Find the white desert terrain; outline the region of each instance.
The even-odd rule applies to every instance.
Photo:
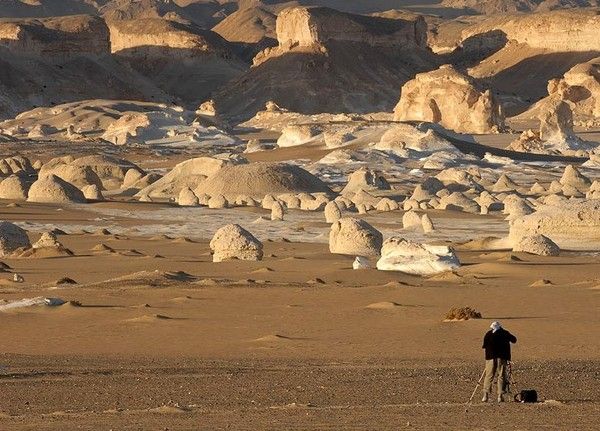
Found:
[[[505,430],[597,430],[600,419],[600,55],[600,2],[589,0],[3,0],[0,9],[0,430]],[[511,390],[502,403],[482,401],[478,380],[485,365],[481,339],[495,320],[519,338],[512,348]],[[513,396],[526,388],[538,391],[538,403],[514,403]]]

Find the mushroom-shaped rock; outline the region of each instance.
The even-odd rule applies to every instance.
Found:
[[[236,224],[229,224],[219,229],[215,234],[210,243],[210,247],[213,253],[213,262],[219,262],[234,259],[256,261],[262,260],[263,254],[263,244],[249,232]]]
[[[87,201],[83,193],[78,188],[55,175],[53,174],[42,177],[32,184],[28,194],[28,202],[51,203],[86,203]]]
[[[532,235],[530,236],[525,236],[519,239],[513,247],[513,251],[518,252],[523,252],[543,256],[558,256],[560,252],[559,246],[546,236],[542,235]]]
[[[92,184],[84,187],[81,190],[87,200],[94,201],[103,201],[104,197],[100,189],[96,184]]]
[[[184,187],[180,191],[177,202],[179,206],[199,206],[199,200],[195,193],[188,187]]]
[[[361,168],[350,175],[347,184],[341,192],[341,194],[345,195],[358,192],[361,190],[367,191],[382,190],[390,190],[391,186],[383,176],[379,172],[365,168]]]
[[[272,204],[271,209],[271,220],[274,221],[283,221],[284,219],[284,215],[285,211],[284,207],[282,203],[278,201],[276,201]]]
[[[24,248],[31,247],[31,243],[25,230],[10,222],[4,221],[0,221],[0,257],[5,257],[9,255],[19,248]]]
[[[29,188],[29,184],[20,176],[16,175],[12,175],[0,182],[0,199],[17,200],[26,200]]]
[[[412,241],[397,237],[392,237],[384,242],[381,252],[381,257],[377,263],[377,269],[385,271],[397,271],[409,274],[418,275],[431,275],[452,270],[460,266],[460,262],[452,249],[446,246],[437,246],[417,243]]]
[[[382,234],[367,222],[363,220],[349,217],[345,217],[332,224],[329,239],[329,248],[331,253],[358,256],[378,256],[380,251],[383,240]]]
[[[328,203],[327,203],[324,209],[324,213],[325,217],[327,223],[334,223],[338,221],[342,216],[342,214],[337,202],[336,201],[332,201]]]

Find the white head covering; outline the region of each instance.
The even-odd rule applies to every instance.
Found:
[[[490,327],[494,333],[498,330],[502,328],[502,327],[500,323],[501,322],[495,321],[491,323]]]

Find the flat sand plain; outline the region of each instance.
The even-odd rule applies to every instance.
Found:
[[[73,301],[59,307],[29,307],[1,313],[0,428],[9,430],[86,429],[399,429],[595,429],[600,412],[599,361],[600,343],[594,333],[599,324],[600,255],[564,252],[560,257],[546,258],[504,251],[458,250],[463,266],[454,273],[427,279],[377,270],[352,270],[352,257],[330,254],[326,243],[291,242],[284,239],[265,241],[264,261],[212,263],[207,239],[133,235],[134,228],[120,234],[99,231],[104,222],[94,208],[101,205],[131,210],[131,203],[95,204],[58,210],[53,205],[25,204],[3,209],[3,219],[61,226],[84,224],[87,228],[58,238],[75,256],[2,260],[11,268],[1,275],[1,299],[10,300],[43,296]],[[536,388],[545,402],[534,407],[513,403],[484,405],[477,402],[464,411],[482,367],[481,339],[491,320],[499,320],[520,339],[514,350],[516,389]],[[453,306],[470,306],[483,313],[483,319],[464,322],[443,322],[445,313]],[[111,220],[112,226],[130,227],[143,226],[144,220],[119,216]],[[12,283],[13,272],[23,275],[25,283]],[[167,204],[146,204],[143,208],[159,210]],[[56,283],[67,276],[78,284]]]

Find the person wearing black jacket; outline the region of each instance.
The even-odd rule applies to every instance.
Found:
[[[482,349],[485,349],[485,360],[486,360],[484,377],[483,392],[483,402],[487,402],[490,394],[494,378],[497,374],[498,378],[497,384],[498,402],[502,402],[507,389],[508,378],[507,373],[508,363],[511,359],[511,343],[517,343],[516,337],[502,327],[500,323],[495,321],[490,325],[490,329],[484,336]]]

